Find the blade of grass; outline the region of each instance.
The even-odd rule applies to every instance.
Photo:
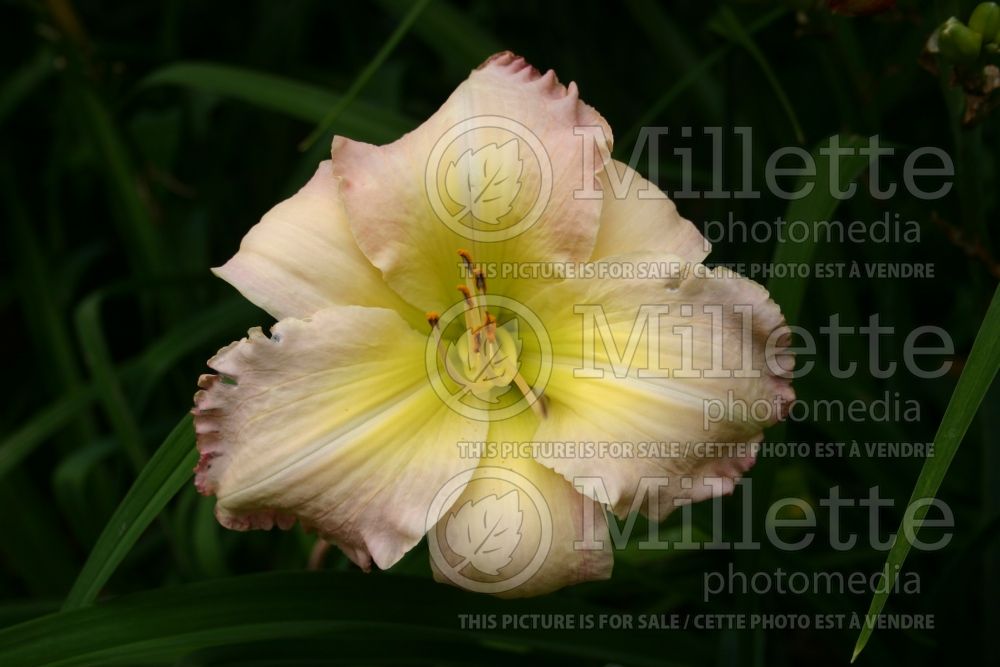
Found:
[[[745,49],[761,70],[778,100],[792,127],[796,139],[799,144],[805,144],[805,137],[796,113],[780,81],[763,54],[757,46],[751,35],[743,26],[739,19],[729,6],[723,6],[718,13],[718,24],[719,32],[735,42]]]
[[[134,388],[137,404],[141,405],[162,376],[186,355],[229,332],[244,326],[254,310],[241,299],[233,299],[208,310],[171,329],[136,358],[119,367],[120,383]],[[77,392],[66,395],[25,422],[21,428],[0,442],[0,480],[49,437],[63,427],[82,411],[90,407],[97,396],[95,385],[85,385]]]
[[[970,353],[934,438],[934,456],[925,460],[911,495],[908,506],[919,500],[935,497],[970,424],[1000,367],[1000,288],[996,289]],[[868,642],[874,629],[874,623],[884,607],[896,578],[912,546],[906,534],[917,534],[929,506],[923,505],[914,514],[907,513],[897,532],[895,541],[888,554],[882,574],[882,585],[874,595],[852,654],[851,662],[855,661]]]
[[[43,494],[34,482],[25,475],[11,477],[0,486],[0,503],[10,511],[0,512],[0,559],[9,573],[16,574],[28,591],[36,595],[55,596],[61,595],[71,582],[76,565],[64,528],[59,516],[46,500],[48,494]]]
[[[691,45],[690,34],[680,28],[675,20],[654,0],[626,0],[624,4],[634,20],[636,27],[646,35],[649,45],[657,54],[665,69],[675,76],[683,76],[699,65],[697,54]],[[700,108],[704,110],[710,122],[721,123],[723,116],[723,99],[721,87],[718,81],[709,76],[700,76],[693,83],[693,93],[698,98]]]
[[[62,312],[62,305],[55,295],[55,262],[50,268],[36,234],[37,225],[31,222],[21,200],[15,175],[10,168],[11,161],[5,160],[0,167],[0,193],[6,206],[9,229],[8,246],[15,271],[15,282],[21,294],[22,310],[31,328],[44,377],[52,386],[53,394],[75,394],[83,387],[83,380],[78,357]],[[82,415],[76,425],[74,436],[80,441],[90,441],[96,435],[96,427],[89,415]]]
[[[219,529],[219,525],[214,513],[214,499],[202,498],[200,502],[195,505],[190,534],[192,556],[201,572],[210,577],[217,577],[229,574],[222,542],[222,534]]]
[[[316,86],[269,74],[223,64],[188,62],[172,64],[154,72],[140,82],[138,90],[157,86],[172,85],[235,99],[312,123],[319,123],[331,108],[337,107],[343,98]],[[337,131],[368,141],[381,143],[393,140],[414,127],[414,122],[390,110],[356,99],[353,104],[341,113],[336,123]]]
[[[101,306],[109,291],[101,290],[85,299],[77,309],[75,319],[79,342],[92,375],[97,395],[122,447],[137,471],[142,470],[147,458],[140,428],[115,370],[113,361],[101,325]]]
[[[808,179],[815,184],[810,194],[790,202],[785,212],[785,221],[801,220],[812,228],[816,222],[829,220],[840,202],[831,192],[831,156],[825,157],[818,151],[831,145],[832,137],[819,144],[811,153],[816,166],[815,176]],[[787,321],[793,323],[798,320],[808,281],[797,277],[774,278],[767,284],[772,297],[781,307]],[[835,135],[841,147],[853,149],[852,155],[839,157],[837,167],[839,186],[842,191],[861,174],[867,164],[867,157],[858,153],[857,149],[864,145],[863,139],[855,136]],[[786,240],[776,246],[772,264],[809,264],[816,252],[816,241],[813,234],[800,242]],[[799,182],[800,187],[807,181],[803,180]]]
[[[638,138],[642,128],[650,125],[675,101],[687,90],[701,81],[704,74],[734,48],[733,44],[727,44],[716,49],[698,63],[687,70],[685,74],[656,100],[631,128],[622,135],[622,139],[616,143],[616,151],[630,149]],[[746,35],[754,34],[772,23],[788,11],[784,8],[777,8],[765,14],[750,24],[746,29]]]
[[[51,599],[37,598],[35,599],[3,601],[0,605],[0,628],[12,625],[55,612],[59,607],[58,602]]]
[[[52,492],[65,517],[71,522],[82,544],[91,544],[96,539],[104,525],[104,521],[111,512],[119,498],[115,487],[102,481],[103,463],[119,450],[115,441],[107,438],[101,438],[78,446],[76,450],[61,458],[52,473]],[[94,506],[108,509],[98,515],[94,513]]]
[[[28,421],[17,431],[0,442],[0,480],[36,449],[38,445],[68,423],[91,405],[97,393],[92,386],[86,386],[78,392],[66,395],[40,412]]]
[[[9,114],[35,89],[41,85],[53,72],[53,56],[45,51],[41,51],[38,55],[15,71],[0,84],[0,125],[4,122]]]
[[[144,468],[110,520],[99,538],[64,603],[63,610],[78,609],[92,603],[115,570],[144,531],[156,518],[169,501],[192,476],[192,469],[197,460],[192,419],[189,414],[179,422]]]
[[[358,75],[354,80],[344,95],[338,102],[322,119],[312,133],[299,144],[299,151],[306,151],[322,137],[329,133],[344,110],[348,108],[372,77],[395,49],[431,0],[417,0],[412,5],[397,27],[372,59]]]
[[[261,321],[261,311],[241,297],[232,298],[210,307],[201,309],[197,313],[173,326],[140,353],[137,357],[130,361],[122,372],[122,382],[129,384],[129,393],[133,398],[138,410],[142,408],[162,378],[188,355],[214,344],[220,346],[225,343],[227,338],[240,337],[256,321]]]
[[[3,199],[10,205],[8,218],[11,235],[8,246],[15,262],[15,278],[22,291],[22,307],[38,342],[38,354],[44,368],[51,371],[55,385],[71,392],[79,389],[81,385],[81,376],[71,337],[61,317],[59,305],[55,302],[50,277],[51,273],[46,266],[31,227],[17,205],[17,198],[12,188],[7,186],[10,176],[6,169],[0,169],[0,181],[4,182]]]
[[[507,646],[477,646],[472,644],[461,647],[461,658],[456,657],[456,643],[447,641],[431,641],[416,639],[396,639],[386,636],[382,630],[369,631],[357,630],[348,636],[338,635],[327,638],[300,638],[249,643],[204,649],[188,655],[176,663],[176,667],[219,667],[223,665],[241,666],[251,664],[255,667],[289,667],[297,665],[316,667],[320,665],[427,665],[449,666],[466,665],[508,667],[515,659],[518,665],[541,665],[545,667],[568,665],[575,667],[606,664],[592,659],[581,662],[579,657],[571,661],[550,652],[535,654]]]
[[[424,10],[413,28],[414,33],[430,48],[436,51],[442,59],[456,73],[469,70],[483,62],[488,56],[504,50],[504,45],[488,32],[482,29],[481,25],[471,20],[445,0],[437,0]],[[411,0],[377,0],[380,6],[398,16],[402,17],[411,6]]]
[[[275,572],[175,586],[123,596],[85,609],[66,611],[0,630],[0,664],[7,666],[146,664],[150,659],[163,663],[203,648],[282,638],[352,636],[360,630],[380,631],[382,637],[394,640],[448,641],[460,655],[463,646],[500,641],[520,652],[541,649],[561,655],[634,665],[665,666],[695,657],[691,654],[705,647],[678,636],[672,640],[670,660],[665,660],[662,642],[655,633],[597,633],[582,629],[545,633],[528,629],[506,630],[501,633],[462,628],[458,614],[597,614],[609,611],[575,599],[568,601],[554,597],[525,600],[501,600],[444,587],[428,579],[385,574],[369,576],[356,572]],[[406,604],[386,604],[386,600],[406,600]]]
[[[103,159],[110,198],[113,203],[120,234],[127,247],[127,253],[136,276],[148,278],[157,275],[164,264],[159,242],[146,206],[139,194],[136,172],[124,143],[107,108],[96,92],[82,85],[77,88],[78,117],[82,119],[85,129],[90,135],[97,153]]]
[[[816,166],[815,176],[808,179],[815,184],[812,191],[804,197],[790,202],[785,213],[785,220],[802,220],[811,226],[816,222],[830,219],[841,201],[832,195],[831,182],[831,162],[820,154],[820,150],[830,146],[833,136],[815,147],[811,154]],[[769,280],[768,288],[774,301],[780,306],[786,321],[793,324],[799,321],[807,280],[789,275]],[[766,507],[771,503],[778,463],[774,458],[762,457],[753,470],[752,504],[756,507]],[[782,241],[775,248],[771,265],[810,263],[816,252],[815,237],[808,236],[802,242]],[[863,158],[837,157],[838,184],[841,191],[861,174],[867,163]],[[765,665],[765,632],[757,630],[749,638],[753,664],[759,666]],[[759,571],[764,554],[761,550],[739,552],[740,571]],[[781,443],[787,440],[788,423],[782,422],[768,430],[767,437],[769,442]],[[748,614],[762,614],[761,604],[765,601],[759,596],[749,596],[745,602],[744,612]],[[857,137],[835,135],[840,145],[856,149],[862,145],[862,140]],[[799,181],[797,189],[807,183],[804,177]]]
[[[961,87],[954,86],[949,75],[942,71],[939,76],[944,100],[948,111],[955,158],[956,189],[962,214],[962,225],[970,236],[978,239],[988,247],[990,243],[989,209],[987,191],[995,189],[995,184],[980,166],[989,161],[989,143],[985,140],[983,123],[968,128],[963,122],[967,103],[965,93]]]

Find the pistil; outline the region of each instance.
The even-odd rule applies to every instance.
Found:
[[[439,313],[427,312],[427,320],[434,336],[438,356],[449,377],[464,389],[463,393],[471,391],[484,400],[494,401],[490,393],[514,383],[539,417],[544,418],[547,412],[543,396],[536,393],[518,371],[517,357],[518,351],[517,343],[511,334],[505,330],[499,332],[497,318],[487,309],[487,293],[485,276],[481,268],[474,265],[470,253],[465,250],[457,250],[465,265],[465,283],[456,287],[463,297],[464,307],[463,315],[465,326],[462,340],[450,351],[444,341]],[[453,353],[462,361],[463,371],[456,371],[451,358]]]

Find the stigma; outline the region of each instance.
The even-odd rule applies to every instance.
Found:
[[[438,357],[450,378],[468,392],[485,401],[493,403],[513,385],[520,391],[538,416],[543,419],[547,413],[543,397],[536,393],[519,372],[518,360],[520,345],[516,337],[516,321],[500,324],[497,318],[488,308],[487,283],[483,270],[475,265],[470,252],[459,248],[458,253],[464,264],[464,283],[455,286],[462,298],[464,327],[456,339],[450,342],[445,342],[443,329],[454,330],[446,324],[442,327],[438,312],[428,312],[426,317],[437,346]]]

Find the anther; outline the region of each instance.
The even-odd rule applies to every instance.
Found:
[[[480,294],[486,294],[486,282],[484,274],[482,269],[477,267],[473,271],[473,273],[477,290]]]
[[[432,311],[426,312],[426,319],[431,328],[437,328],[440,319],[440,315],[436,312]]]

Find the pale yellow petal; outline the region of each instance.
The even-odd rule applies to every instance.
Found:
[[[462,491],[451,496],[452,501],[428,537],[433,571],[436,580],[474,591],[506,597],[524,597],[544,594],[572,584],[610,578],[613,558],[604,507],[581,494],[559,474],[535,461],[528,447],[517,453],[483,457],[471,482]],[[497,446],[529,442],[537,421],[528,411],[515,418],[492,423],[489,440]]]
[[[338,192],[338,183],[332,174],[330,161],[322,162],[310,181],[296,194],[272,208],[245,236],[237,253],[224,265],[214,270],[216,274],[237,288],[243,295],[278,319],[289,317],[306,317],[323,308],[339,305],[356,305],[391,308],[399,311],[416,325],[422,318],[421,314],[409,307],[384,283],[378,270],[373,267],[354,242]]]
[[[503,263],[582,262],[590,257],[597,233],[601,199],[577,196],[584,189],[592,192],[610,151],[611,133],[602,116],[581,101],[575,84],[561,85],[552,71],[543,75],[519,57],[504,52],[490,59],[468,77],[429,120],[393,144],[379,147],[337,137],[332,145],[333,171],[341,180],[341,193],[357,243],[371,262],[382,270],[390,286],[421,310],[443,311],[457,300],[455,286],[460,280],[459,248],[469,250],[476,261],[492,266],[491,291],[514,297],[515,280],[502,269]],[[586,135],[575,132],[580,126],[597,130]]]
[[[307,320],[286,319],[273,326],[270,338],[255,328],[248,337],[221,350],[208,364],[220,375],[204,375],[195,399],[195,422],[201,456],[196,481],[200,491],[217,497],[216,515],[225,526],[240,530],[290,525],[297,518],[343,549],[359,566],[367,569],[373,561],[381,568],[389,567],[424,536],[431,499],[446,481],[465,474],[470,465],[458,455],[455,442],[484,439],[487,425],[465,419],[445,406],[428,384],[423,365],[426,336],[411,329],[393,310],[356,307],[335,307],[319,311]]]
[[[711,246],[692,223],[679,215],[676,205],[654,184],[644,178],[629,166],[613,160],[601,175],[603,202],[597,239],[592,255],[594,261],[618,255],[640,252],[674,255],[692,262],[701,262],[709,254]]]
[[[700,499],[732,490],[733,482],[752,465],[762,430],[783,417],[795,396],[785,376],[794,363],[787,351],[787,329],[779,310],[762,287],[727,270],[700,267],[704,274],[682,273],[688,262],[674,256],[621,256],[608,261],[640,265],[662,262],[665,271],[674,266],[676,273],[656,279],[572,280],[549,287],[529,304],[535,311],[543,314],[554,351],[554,371],[545,391],[549,415],[542,420],[535,436],[539,441],[587,443],[622,443],[640,447],[651,443],[661,447],[619,455],[538,458],[568,478],[601,477],[612,508],[621,516],[636,508],[632,500],[644,493],[642,478],[669,478],[655,507],[661,519],[674,508],[674,498]],[[604,337],[596,326],[599,317],[581,314],[581,305],[586,313],[600,310],[607,322]],[[659,333],[658,345],[650,346],[649,330]],[[734,447],[706,447],[701,443],[734,443]],[[719,477],[719,482],[704,483],[705,477]],[[750,311],[745,325],[743,309]]]

